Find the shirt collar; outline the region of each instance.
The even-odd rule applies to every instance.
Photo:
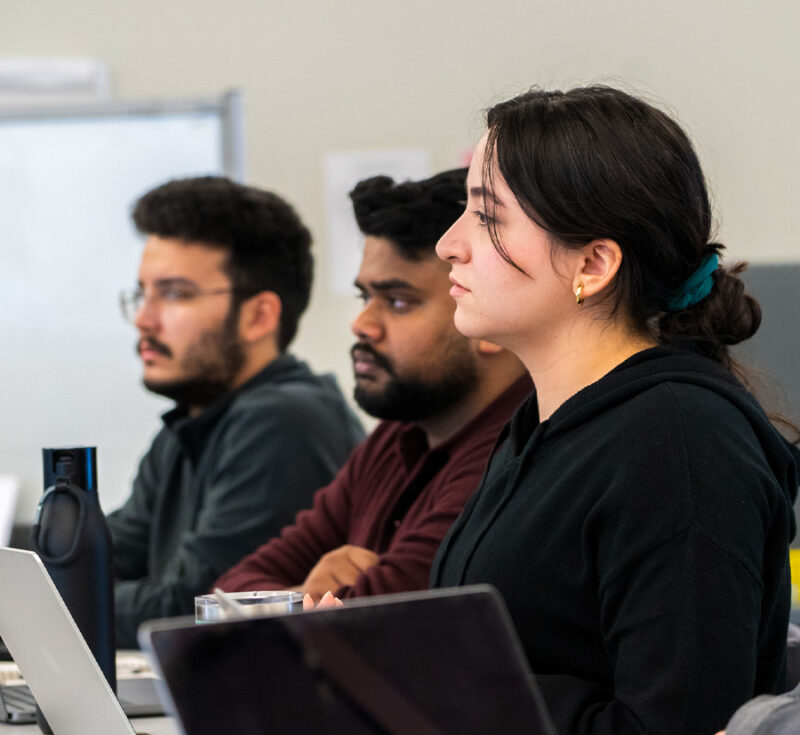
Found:
[[[197,416],[188,416],[188,407],[179,404],[161,416],[163,423],[178,439],[184,451],[195,464],[199,458],[206,442],[213,429],[235,399],[240,395],[267,382],[273,382],[278,375],[294,368],[300,363],[290,354],[281,354],[245,383],[209,404]]]
[[[527,372],[509,386],[505,391],[450,437],[433,449],[429,447],[426,434],[421,428],[413,424],[405,425],[401,431],[399,441],[400,454],[406,466],[413,467],[425,453],[442,453],[444,457],[448,457],[453,447],[458,446],[482,426],[493,421],[499,416],[504,418],[512,415],[515,409],[533,390],[533,385]]]

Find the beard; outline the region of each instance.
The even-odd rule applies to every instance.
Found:
[[[203,408],[231,391],[235,379],[245,362],[244,349],[239,339],[237,330],[238,310],[231,309],[219,329],[204,332],[187,350],[180,363],[182,377],[166,380],[143,379],[143,384],[149,391],[169,398],[181,405]],[[152,337],[142,337],[137,345],[137,353],[142,343],[168,357],[172,357],[172,352],[168,346]]]
[[[464,398],[478,383],[478,372],[474,357],[459,334],[458,340],[443,354],[438,362],[440,374],[399,376],[388,358],[366,343],[358,343],[351,349],[369,353],[390,379],[381,387],[370,388],[370,380],[364,378],[357,380],[353,398],[362,410],[375,418],[410,423],[425,420],[449,408]]]

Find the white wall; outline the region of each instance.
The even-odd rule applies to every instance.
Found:
[[[346,349],[350,342],[347,325],[356,308],[355,300],[333,294],[326,284],[321,157],[326,151],[400,146],[430,149],[435,169],[454,166],[482,131],[481,109],[533,84],[567,86],[594,81],[617,83],[666,103],[688,129],[698,147],[714,194],[722,241],[729,244],[731,256],[766,262],[797,260],[796,177],[800,167],[800,92],[798,88],[800,5],[796,0],[673,0],[669,3],[640,0],[543,2],[530,0],[456,1],[312,0],[289,3],[275,0],[136,0],[0,0],[0,56],[93,56],[110,64],[115,94],[121,98],[203,96],[237,85],[245,91],[248,181],[277,190],[296,204],[317,236],[318,281],[295,351],[322,368],[335,370],[348,393],[351,385]],[[25,488],[19,515],[27,519],[40,488]],[[120,502],[126,488],[101,488],[106,503]],[[133,354],[127,349],[117,357],[128,373]]]

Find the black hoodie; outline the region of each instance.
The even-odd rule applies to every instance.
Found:
[[[797,493],[800,452],[774,429],[758,404],[729,372],[704,357],[662,346],[640,352],[565,402],[549,419],[539,423],[535,394],[522,404],[502,434],[480,486],[440,547],[432,572],[432,587],[486,582],[497,586],[505,599],[559,733],[714,735],[741,703],[755,695],[785,689],[785,646],[789,609],[788,545],[795,532],[792,506]]]

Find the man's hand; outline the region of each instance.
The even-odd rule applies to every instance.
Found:
[[[352,545],[344,545],[322,556],[319,561],[310,572],[301,587],[301,591],[310,595],[315,602],[319,601],[327,591],[336,591],[339,587],[353,585],[358,576],[377,563],[379,558],[377,554],[368,549]]]
[[[319,602],[315,604],[310,595],[305,594],[303,598],[303,611],[307,611],[317,609],[336,607],[342,607],[344,604],[341,599],[334,597],[332,593],[328,590]]]

